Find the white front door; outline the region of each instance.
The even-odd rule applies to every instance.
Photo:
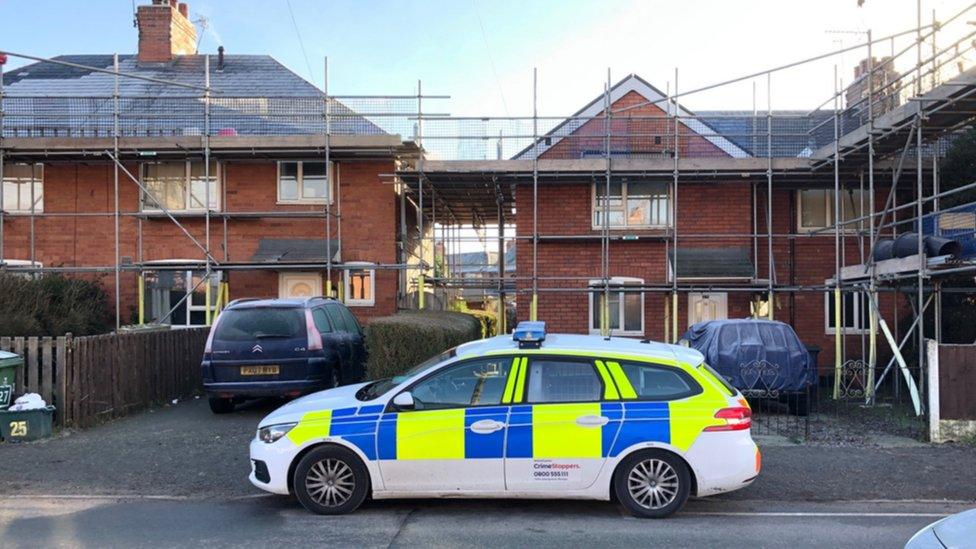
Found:
[[[318,296],[322,295],[322,278],[321,274],[312,272],[296,272],[292,273],[280,273],[279,278],[279,298],[298,298]]]
[[[724,292],[711,292],[707,293],[691,292],[688,299],[688,326],[704,321],[728,319],[728,294]]]

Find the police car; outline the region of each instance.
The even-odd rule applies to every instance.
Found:
[[[424,497],[617,499],[638,517],[665,517],[680,509],[690,495],[705,496],[743,488],[756,478],[760,469],[760,452],[750,436],[751,410],[743,397],[708,366],[699,352],[683,347],[629,339],[545,333],[543,322],[522,322],[511,337],[501,336],[464,344],[416,366],[402,376],[327,390],[295,400],[264,418],[250,447],[252,484],[278,495],[293,493],[308,510],[325,515],[353,512],[365,499]]]

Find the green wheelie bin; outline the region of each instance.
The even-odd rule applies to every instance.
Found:
[[[16,389],[15,384],[16,374],[17,368],[22,368],[24,364],[23,358],[16,354],[9,352],[0,350],[0,410],[4,410],[12,403],[14,394]]]

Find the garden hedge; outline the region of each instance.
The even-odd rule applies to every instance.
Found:
[[[0,273],[0,336],[59,336],[70,332],[77,336],[103,333],[110,330],[110,313],[107,294],[101,285],[95,281],[52,275],[33,278],[7,273]]]
[[[465,313],[441,311],[409,311],[372,320],[366,330],[366,343],[369,353],[367,373],[369,379],[378,379],[397,375],[439,353],[450,348],[482,337],[483,326],[479,319]]]

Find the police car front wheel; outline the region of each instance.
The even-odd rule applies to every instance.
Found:
[[[305,455],[296,467],[293,480],[295,495],[305,508],[317,514],[342,514],[351,512],[358,508],[368,493],[368,475],[364,465],[355,454],[344,448],[326,445],[316,448]]]
[[[618,499],[634,516],[645,518],[665,518],[681,508],[689,496],[691,480],[688,468],[682,460],[673,454],[659,450],[649,450],[636,453],[626,458],[620,465],[614,479],[614,489]]]

